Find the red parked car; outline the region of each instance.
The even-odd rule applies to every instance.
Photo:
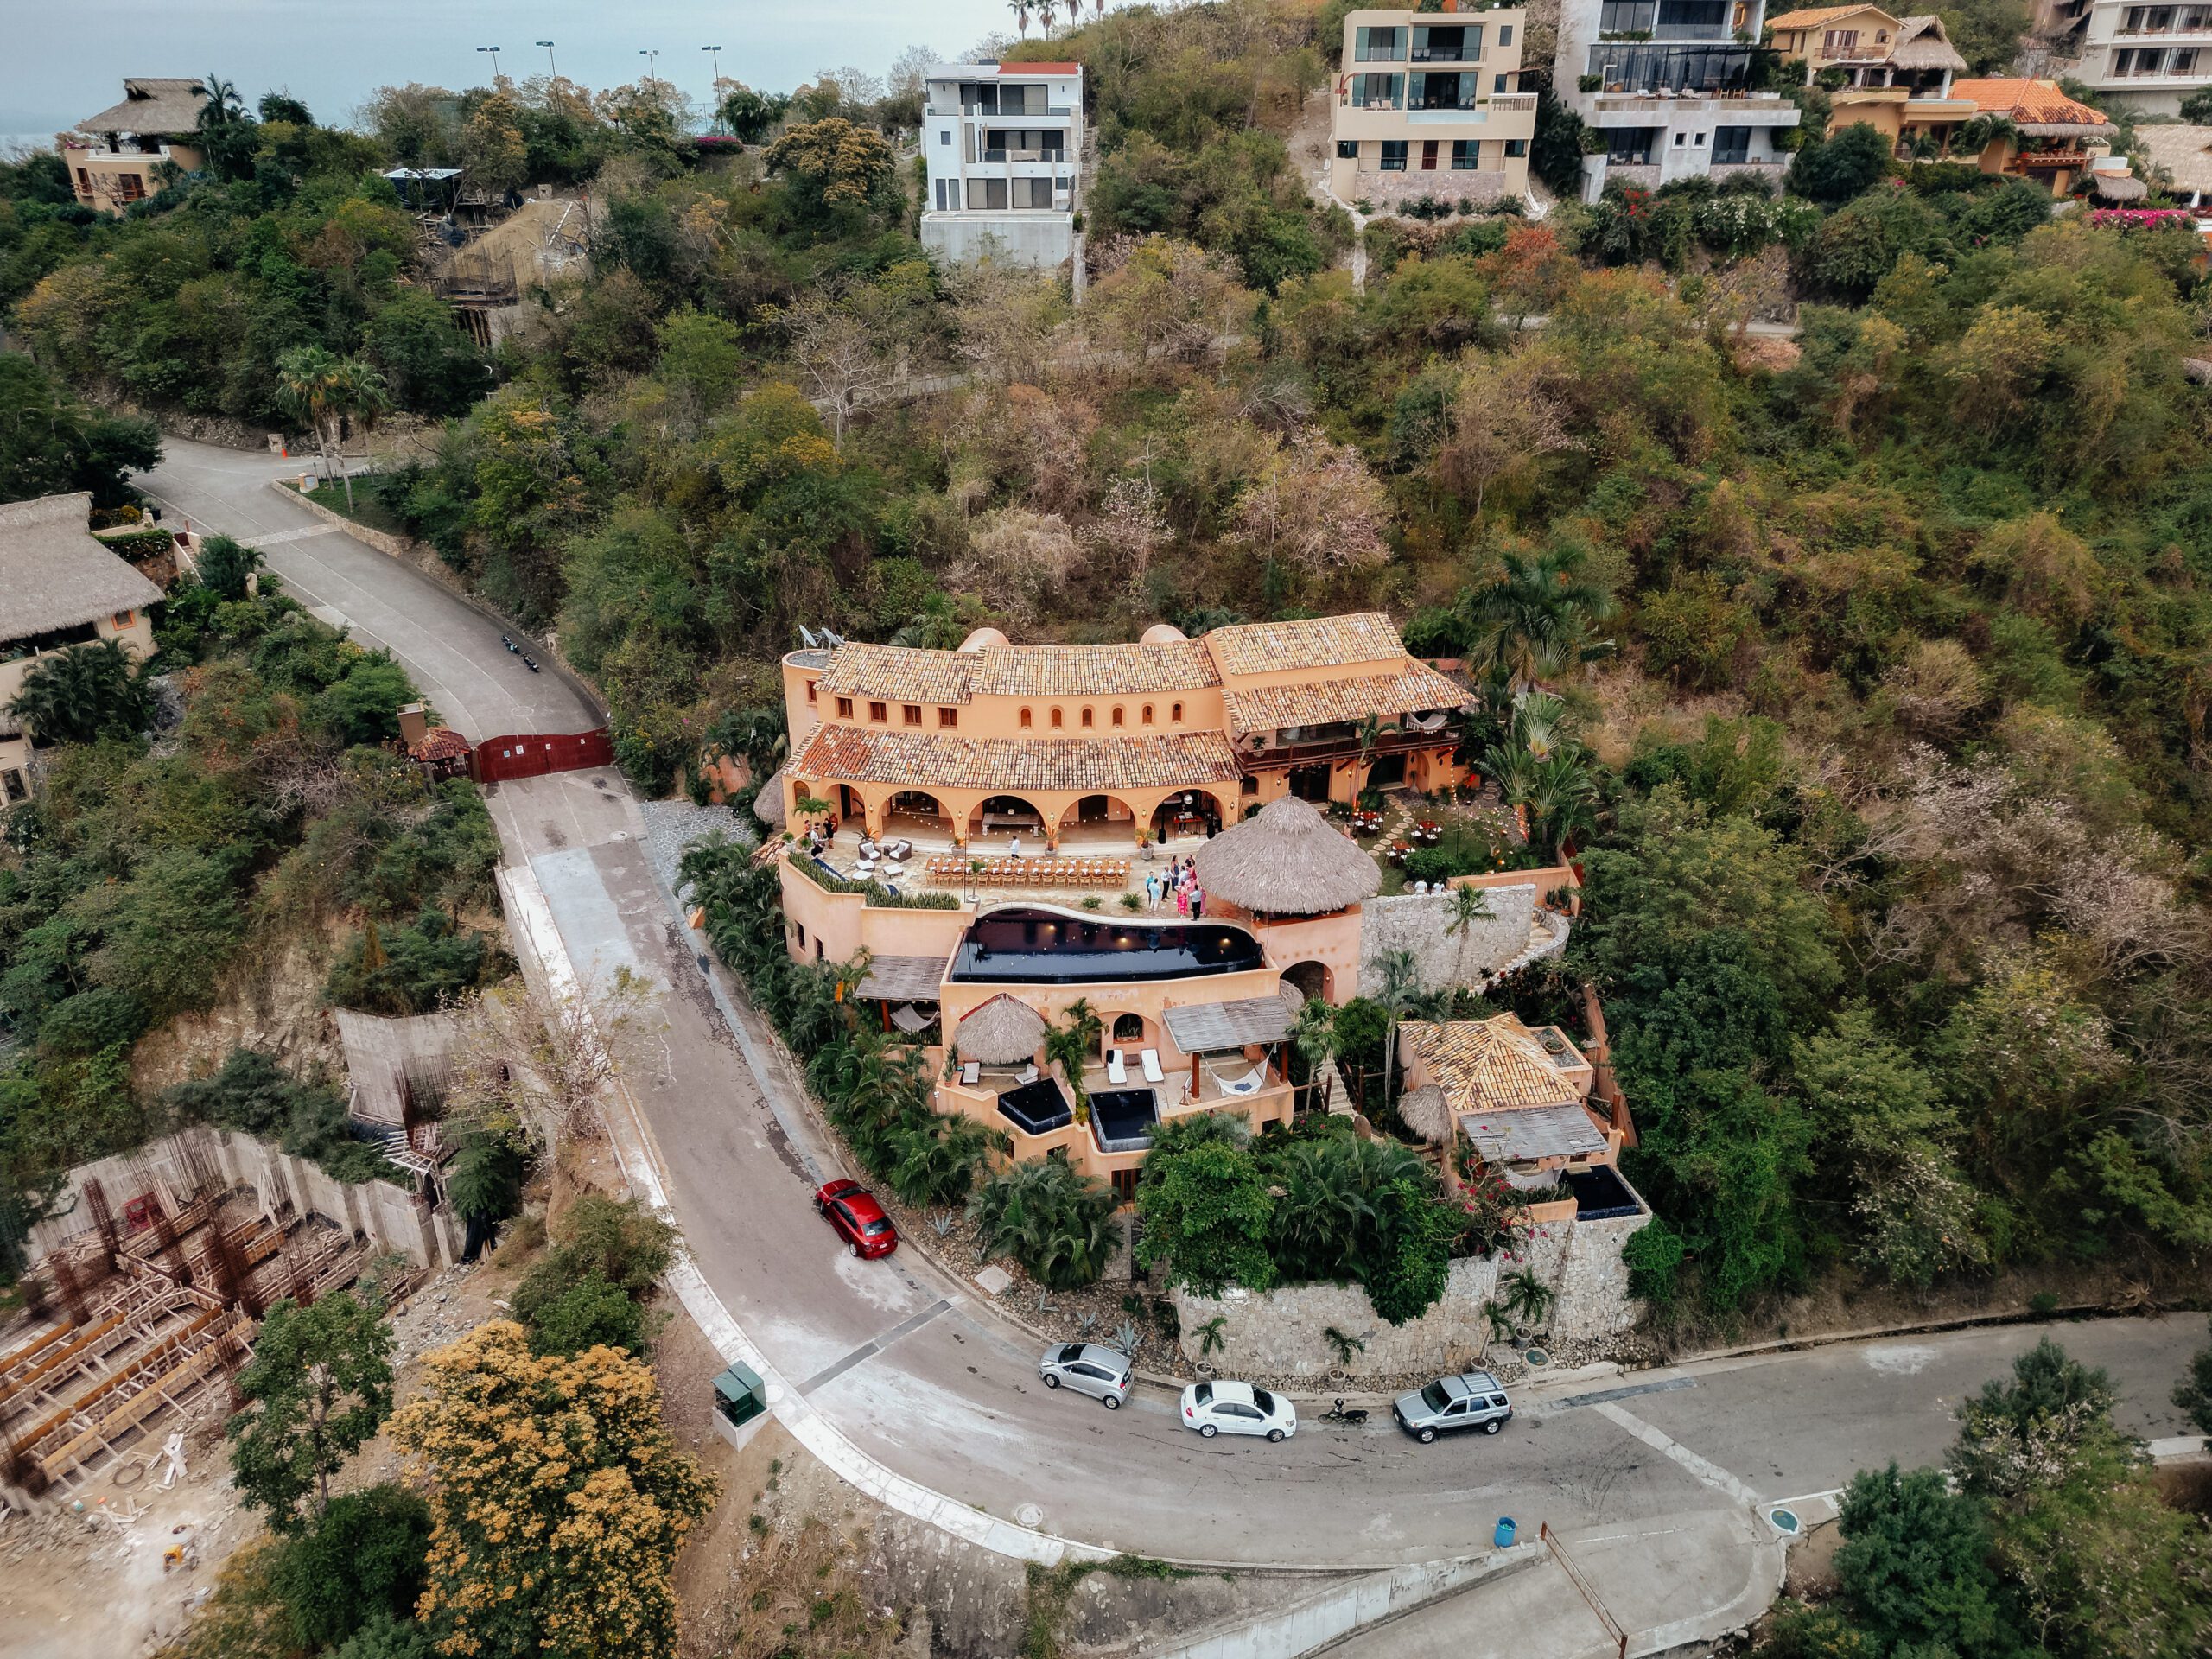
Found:
[[[824,1185],[815,1195],[815,1206],[849,1244],[855,1255],[866,1260],[888,1255],[897,1249],[898,1239],[894,1225],[874,1197],[856,1182],[841,1179]]]

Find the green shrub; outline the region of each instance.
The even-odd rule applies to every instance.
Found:
[[[391,1015],[426,1013],[495,977],[509,965],[504,952],[494,950],[486,935],[457,931],[450,916],[433,906],[424,906],[411,925],[385,934],[372,919],[346,946],[325,982],[324,998],[331,1004]]]
[[[570,1356],[601,1344],[644,1356],[650,1319],[647,1311],[629,1294],[594,1271],[567,1286],[535,1310],[528,1320],[530,1349],[535,1354]]]
[[[286,1541],[271,1577],[301,1646],[315,1650],[342,1643],[375,1619],[402,1619],[410,1611],[425,1583],[430,1521],[428,1506],[419,1496],[397,1484],[385,1484],[333,1497],[310,1530]]]
[[[1077,1173],[1063,1160],[1048,1157],[1018,1162],[994,1174],[977,1189],[968,1212],[977,1224],[986,1254],[1011,1255],[1039,1283],[1052,1289],[1073,1289],[1096,1281],[1115,1240],[1110,1220],[1116,1200],[1104,1183]]]
[[[165,1108],[187,1120],[240,1131],[278,1142],[287,1153],[312,1160],[335,1179],[351,1185],[372,1179],[404,1180],[403,1173],[385,1160],[378,1147],[353,1135],[343,1097],[327,1083],[299,1081],[264,1052],[235,1047],[213,1075],[173,1086],[162,1097]]]

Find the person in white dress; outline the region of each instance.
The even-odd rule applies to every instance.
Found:
[[[1018,830],[1013,833],[1010,837],[1009,858],[1010,861],[1018,861],[1020,856],[1020,836]]]

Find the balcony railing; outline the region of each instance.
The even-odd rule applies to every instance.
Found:
[[[949,103],[925,105],[925,113],[931,116],[978,116],[996,120],[1026,119],[1037,117],[1065,118],[1078,113],[1074,106],[1056,105],[1019,110],[986,110],[978,105]]]
[[[2052,170],[2082,168],[2088,164],[2088,158],[2085,152],[2076,151],[2046,151],[2019,154],[2014,157],[2012,165],[2024,170]]]
[[[1247,752],[1242,756],[1246,770],[1307,763],[1319,760],[1357,757],[1363,748],[1357,733],[1287,743],[1272,744],[1262,749]],[[1388,731],[1380,734],[1370,752],[1376,756],[1457,744],[1458,734],[1448,728],[1432,732]]]
[[[1065,150],[1030,149],[986,149],[981,151],[981,160],[986,162],[1045,162],[1065,165],[1068,158]]]

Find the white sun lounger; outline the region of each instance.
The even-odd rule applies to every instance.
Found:
[[[1037,1081],[1039,1075],[1036,1065],[1033,1063],[1025,1066],[1022,1071],[1016,1075],[1016,1084],[1025,1085]]]
[[[1157,1051],[1149,1047],[1141,1051],[1141,1057],[1144,1077],[1148,1083],[1158,1084],[1165,1081],[1165,1074],[1161,1068]]]
[[[963,1086],[973,1087],[978,1084],[980,1078],[980,1062],[969,1061],[963,1065],[960,1077]]]
[[[1122,1051],[1115,1050],[1108,1052],[1106,1062],[1107,1073],[1110,1082],[1117,1087],[1126,1084],[1127,1076],[1125,1061]]]

